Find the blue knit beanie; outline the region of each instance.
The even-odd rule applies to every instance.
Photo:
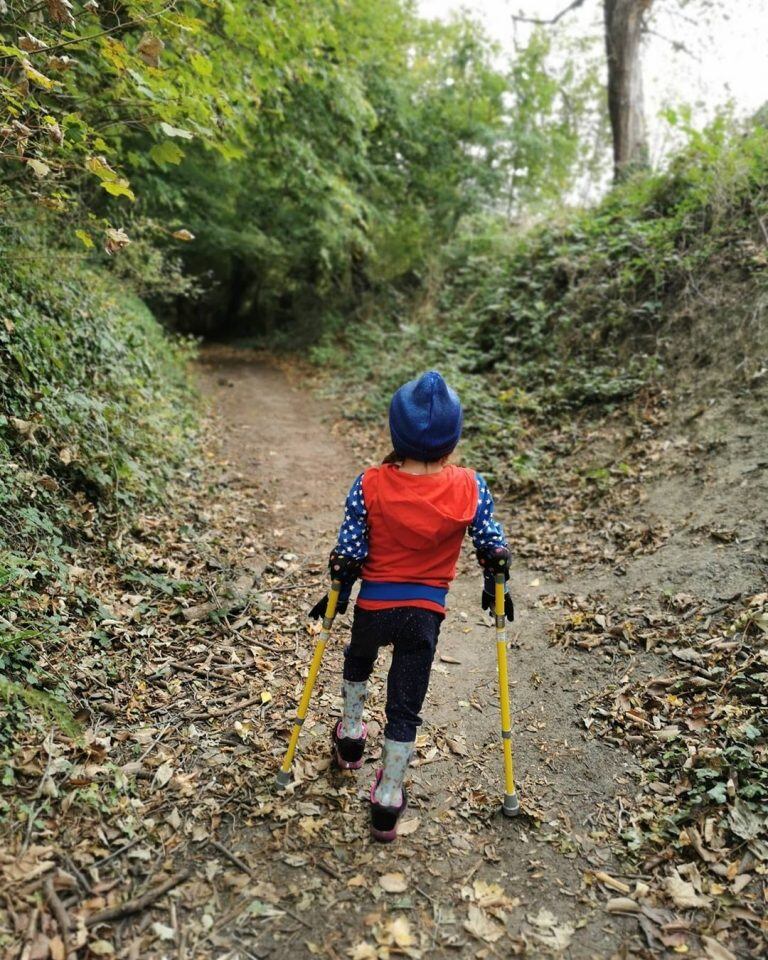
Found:
[[[463,420],[462,406],[456,393],[448,387],[442,376],[436,371],[429,371],[416,380],[406,383],[395,392],[390,405],[389,416],[390,431],[394,450],[399,456],[426,462],[436,461],[448,455],[456,446],[461,435]]]

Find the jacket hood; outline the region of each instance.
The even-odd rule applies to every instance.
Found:
[[[397,542],[410,549],[423,549],[442,542],[447,536],[468,525],[474,517],[477,503],[476,481],[471,471],[450,465],[433,475],[417,475],[405,473],[395,464],[386,464],[379,471],[377,497],[383,523]]]

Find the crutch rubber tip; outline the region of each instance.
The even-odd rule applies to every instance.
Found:
[[[292,775],[290,771],[286,772],[281,769],[277,774],[276,779],[276,785],[278,790],[283,790],[292,782]]]
[[[518,815],[520,811],[520,807],[518,795],[515,792],[514,794],[504,795],[502,810],[503,814],[508,817],[514,817]]]

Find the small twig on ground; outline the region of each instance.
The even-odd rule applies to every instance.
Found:
[[[416,886],[415,888],[418,893],[427,900],[434,905],[438,902],[429,894],[420,887]]]
[[[37,928],[38,918],[40,914],[40,908],[36,907],[30,912],[29,921],[24,936],[24,945],[20,954],[20,960],[28,960],[31,952],[31,947],[35,932]]]
[[[196,720],[211,719],[228,716],[255,704],[261,702],[261,694],[227,708],[210,710],[205,713],[191,715],[188,719]]]
[[[172,889],[189,879],[192,873],[192,868],[188,866],[173,875],[161,884],[142,895],[127,901],[121,905],[113,906],[97,912],[86,919],[85,923],[88,928],[99,924],[121,919],[143,910]]]
[[[325,862],[321,860],[317,860],[314,865],[319,869],[331,877],[341,882],[342,877],[338,872]]]
[[[169,730],[172,729],[172,724],[168,723],[163,729],[158,736],[154,738],[139,758],[137,762],[138,764],[142,764],[147,757],[161,741]]]
[[[115,859],[135,846],[143,839],[140,837],[136,837],[131,841],[107,856],[97,861],[90,866],[93,868],[97,868],[103,866],[114,859]]]
[[[249,876],[253,876],[252,872],[248,866],[231,851],[221,843],[213,838],[209,838],[208,842],[212,846],[235,866]]]
[[[88,896],[90,896],[92,892],[92,887],[86,878],[73,861],[69,855],[64,854],[64,860],[68,872],[74,876],[83,893]]]
[[[178,661],[174,661],[169,665],[175,670],[193,674],[207,679],[212,678],[227,682],[231,681],[231,677],[224,673],[197,667],[190,666]]]
[[[45,881],[44,886],[44,890],[45,898],[56,920],[62,940],[64,953],[64,957],[68,959],[70,952],[70,948],[69,933],[71,924],[69,916],[65,907],[55,891],[52,878],[48,877]]]
[[[52,754],[53,740],[55,729],[53,726],[47,738],[47,759],[46,766],[35,794],[35,798],[39,797],[42,792],[44,784],[48,777],[53,758]],[[24,853],[29,845],[36,820],[38,815],[44,805],[45,799],[28,814],[27,828],[24,841],[22,847],[22,853]]]

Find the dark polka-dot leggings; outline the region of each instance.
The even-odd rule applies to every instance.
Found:
[[[443,618],[440,613],[416,607],[400,607],[370,611],[355,607],[351,641],[346,648],[343,674],[345,681],[360,682],[368,680],[377,658],[380,647],[392,644],[392,661],[388,672],[385,738],[411,744],[415,739],[416,731],[421,722],[420,712],[427,692],[432,664]]]

